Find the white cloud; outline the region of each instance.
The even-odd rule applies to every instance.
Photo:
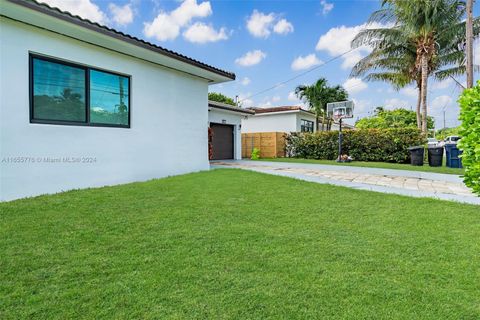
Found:
[[[130,4],[127,4],[123,6],[119,6],[113,3],[110,3],[108,7],[113,21],[118,25],[123,26],[125,26],[133,22],[133,15],[134,17],[133,11]]]
[[[159,41],[173,40],[179,35],[180,31],[180,27],[174,20],[171,16],[165,13],[161,13],[150,23],[144,23],[144,32],[145,36],[150,37],[148,38],[155,37]]]
[[[293,105],[300,106],[307,108],[307,107],[304,102],[299,99],[298,98],[295,93],[296,92],[292,91],[288,93],[287,100],[291,102],[292,102]]]
[[[250,51],[241,57],[236,59],[235,63],[241,66],[252,66],[257,64],[261,62],[266,56],[266,54],[260,50],[253,50],[255,51]]]
[[[291,91],[292,92],[289,92],[287,99],[290,101],[299,101],[298,97],[296,96],[295,92]]]
[[[205,23],[197,22],[190,26],[183,34],[184,38],[189,41],[195,43],[202,43],[200,44],[211,42],[215,42],[228,39],[228,37],[225,28],[222,28],[218,31],[213,28],[213,26],[204,24]]]
[[[241,81],[240,83],[245,86],[248,86],[246,85],[250,84],[251,80],[247,77],[244,77]]]
[[[275,33],[284,35],[290,33],[294,31],[294,28],[292,24],[285,19],[280,19],[275,25],[273,29],[273,30]]]
[[[396,98],[392,98],[390,99],[386,99],[385,102],[385,108],[388,109],[405,108],[409,108],[411,105],[411,103],[405,100],[400,99]]]
[[[196,0],[184,0],[179,7],[169,13],[161,11],[153,21],[144,23],[144,35],[150,38],[153,37],[159,41],[174,40],[179,34],[181,29],[187,25],[195,18],[203,18],[212,14],[210,3],[208,1],[198,4]]]
[[[270,101],[266,101],[265,103],[265,101],[261,103],[256,106],[258,108],[269,108],[273,106],[271,102]]]
[[[321,0],[320,3],[322,7],[322,13],[323,15],[327,15],[334,7],[334,5],[333,3],[329,3],[325,0]]]
[[[318,65],[322,63],[322,61],[317,58],[315,54],[310,54],[306,56],[303,56],[305,57],[300,56],[295,59],[294,60],[291,65],[292,70],[303,70],[308,69],[314,66]]]
[[[443,95],[435,98],[429,105],[432,109],[442,109],[442,111],[444,107],[449,106],[452,104],[453,100],[450,96],[444,95]]]
[[[95,4],[90,0],[79,0],[75,1],[61,0],[38,0],[53,7],[55,7],[63,11],[67,11],[75,15],[79,15],[81,17],[98,23],[105,24],[108,22],[108,19],[104,12]]]
[[[428,115],[435,117],[435,122],[436,128],[440,128],[444,126],[451,127],[457,126],[461,123],[458,119],[459,113],[460,112],[458,103],[456,103],[456,97],[452,98],[451,96],[446,95],[442,95],[433,99],[431,103],[428,104]]]
[[[370,100],[361,100],[353,98],[352,99],[353,101],[355,106],[354,113],[354,115],[357,115],[359,117],[365,117],[369,115],[372,104]]]
[[[243,108],[250,108],[254,106],[254,104],[253,100],[252,100],[247,97],[251,96],[251,93],[247,93],[245,94],[241,93],[238,98],[240,103]]]
[[[352,94],[357,93],[364,90],[368,88],[368,85],[362,79],[358,78],[350,78],[343,83],[343,87],[347,90],[349,94]]]
[[[387,26],[377,23],[372,23],[370,24],[365,24],[349,27],[343,25],[341,26],[332,28],[320,37],[317,43],[316,48],[317,51],[326,51],[332,56],[337,56],[343,54],[345,54],[342,58],[343,59],[342,68],[347,69],[352,67],[364,56],[372,50],[367,46],[362,46],[347,54],[344,53],[348,52],[351,48],[351,42],[362,29],[369,28],[382,28]]]
[[[436,82],[434,82],[430,87],[431,89],[440,90],[448,88],[452,86],[453,84],[453,80],[450,78],[448,78],[442,81]]]
[[[400,93],[406,96],[413,98],[418,98],[418,89],[415,87],[405,87],[400,90]]]
[[[348,53],[343,56],[342,57],[343,61],[341,66],[343,70],[344,69],[348,69],[353,67],[356,63],[360,61],[363,57],[362,53],[359,51],[353,51],[349,53]]]
[[[260,38],[268,38],[272,31],[278,34],[284,35],[293,32],[294,28],[290,22],[285,19],[277,20],[277,15],[273,13],[266,14],[258,11],[259,10],[254,10],[247,20],[246,26],[248,31],[255,37]]]
[[[278,96],[273,96],[272,98],[272,102],[276,102],[280,101],[281,98]]]
[[[256,10],[254,10],[252,14],[247,21],[247,28],[250,33],[255,37],[263,38],[267,38],[271,33],[270,29],[275,19],[274,13],[265,14]]]
[[[480,65],[480,40],[476,40],[474,43],[474,48],[473,46],[474,54],[474,64],[479,65]]]

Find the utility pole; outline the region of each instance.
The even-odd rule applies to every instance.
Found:
[[[446,126],[446,112],[444,107],[443,112],[443,127],[445,130]]]
[[[467,0],[466,3],[466,66],[467,84],[467,88],[473,88],[473,4],[474,0]]]

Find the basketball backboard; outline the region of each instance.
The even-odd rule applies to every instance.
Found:
[[[327,116],[336,119],[336,120],[348,118],[353,118],[353,115],[354,105],[353,101],[340,101],[342,102],[337,102],[327,103]]]

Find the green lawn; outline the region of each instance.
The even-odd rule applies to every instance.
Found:
[[[235,169],[220,169],[212,171],[113,187],[75,191],[0,204],[0,319],[103,319],[367,319],[480,319],[480,211],[478,206],[376,193],[319,184]]]
[[[431,167],[426,164],[422,166],[413,166],[409,164],[388,163],[382,162],[372,162],[354,161],[350,163],[339,163],[333,160],[319,160],[313,159],[291,158],[264,158],[257,161],[270,161],[283,162],[306,163],[333,165],[353,166],[360,167],[380,168],[387,169],[406,170],[439,173],[447,174],[464,175],[464,168],[450,168],[445,166],[439,167]],[[445,159],[444,162],[445,165]]]

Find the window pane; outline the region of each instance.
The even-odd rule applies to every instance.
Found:
[[[84,69],[33,58],[33,118],[44,120],[56,120],[86,122],[85,77],[85,71]]]
[[[129,78],[99,71],[94,70],[90,70],[90,123],[128,125],[129,95]]]

